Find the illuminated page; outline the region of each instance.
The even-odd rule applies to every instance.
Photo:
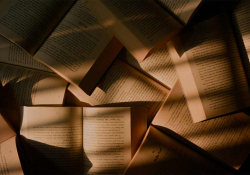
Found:
[[[0,143],[1,143],[12,137],[14,137],[16,134],[13,130],[7,123],[1,114],[0,115]]]
[[[9,139],[2,143],[0,143],[0,173],[4,175],[22,175],[24,174],[21,166],[17,150],[16,143],[16,137],[13,137]]]
[[[88,95],[94,88],[99,80],[120,50],[122,46],[108,31],[94,16],[83,0],[79,0],[72,8],[59,24],[34,56],[39,61],[40,61],[49,67],[58,74],[72,84],[76,86],[80,85],[80,87],[83,88],[91,88],[87,91]],[[95,71],[92,71],[91,78],[84,82],[81,82],[84,77],[89,73],[93,66],[96,66]],[[107,46],[108,50],[106,55],[101,55]],[[108,47],[108,45],[112,45],[114,47]],[[97,61],[101,62],[99,65]]]
[[[235,26],[238,39],[239,43],[238,43],[240,48],[242,60],[244,65],[247,72],[248,79],[250,80],[250,36],[250,2],[247,0],[242,0],[237,2],[239,3],[234,7],[236,7],[233,12],[233,18]]]
[[[148,122],[150,122],[163,104],[166,98],[169,91],[168,89],[139,72],[120,60],[116,60],[107,73],[101,80],[96,88],[90,96],[71,85],[68,88],[80,101],[89,103],[93,106],[101,106],[124,107],[143,107],[147,108],[147,112]]]
[[[20,48],[11,42],[7,39],[2,36],[0,36],[0,54],[1,52],[0,58],[0,62],[14,65],[21,66],[34,69],[41,70],[45,71],[52,72],[51,70],[42,64],[36,61],[24,51]]]
[[[237,169],[242,165],[248,156],[250,152],[249,148],[250,146],[250,117],[243,113],[239,113],[210,120],[194,124],[187,108],[186,101],[184,96],[179,82],[177,82],[174,87],[171,91],[169,96],[166,102],[162,108],[155,118],[152,123],[155,126],[161,126],[171,130],[205,150],[212,155],[216,157],[223,162]]]
[[[84,151],[88,158],[91,162],[92,166],[88,172],[88,174],[122,174],[129,163],[131,159],[131,108],[117,107],[111,107],[101,108],[89,107],[91,108],[83,107],[83,145]]]
[[[172,12],[173,13],[186,24],[187,24],[190,18],[198,6],[201,2],[203,0],[155,0],[157,1],[164,7],[168,10]]]
[[[223,174],[226,172],[218,165],[207,159],[201,155],[195,152],[191,149],[183,145],[172,138],[166,135],[154,127],[150,126],[149,130],[136,154],[132,160],[128,168],[124,174],[143,174],[147,175],[156,174]]]
[[[88,0],[87,3],[91,8],[99,17],[103,21],[104,25],[110,28],[114,31],[115,35],[128,50],[138,61],[138,62],[142,62],[144,58],[163,45],[174,36],[182,29],[182,25],[179,23],[158,4],[152,0],[141,1],[111,0],[106,1],[96,0]]]
[[[41,0],[34,1],[32,0],[21,1],[17,0],[3,0],[0,4],[0,34],[4,36],[13,42],[17,44],[25,50],[30,54],[33,55],[45,40],[68,10],[69,10],[75,1],[71,0],[70,1],[54,0],[47,1]]]
[[[83,164],[82,157],[83,159],[82,134],[82,108],[78,107],[24,107],[23,114],[23,121],[20,134],[27,139],[27,144],[24,144],[24,149],[28,162],[33,169],[34,173],[49,174],[83,174]]]
[[[197,24],[188,29],[181,37],[182,45],[185,53],[180,53],[177,48],[177,53],[171,52],[173,60],[185,94],[192,118],[196,122],[233,112],[250,106],[250,93],[246,77],[236,43],[228,18],[225,14],[220,14],[212,17]],[[177,44],[175,44],[176,48],[181,46]]]
[[[66,88],[68,83],[53,73],[50,73],[42,71],[38,71],[22,67],[0,63],[0,96],[2,100],[0,102],[0,108],[2,113],[3,111],[5,115],[7,115],[16,131],[20,131],[20,119],[19,114],[20,116],[19,107],[21,105],[62,105]]]
[[[168,86],[166,87],[171,88],[175,85],[174,84],[178,77],[171,59],[171,55],[169,53],[168,47],[166,44],[165,46],[161,48],[153,53],[142,62],[140,64],[125,48],[119,53],[118,57],[122,60],[129,64],[141,72],[154,79],[157,81],[161,82],[162,84]]]

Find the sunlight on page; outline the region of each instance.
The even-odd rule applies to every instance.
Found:
[[[29,160],[32,162],[40,161],[36,156],[41,156],[48,160],[51,164],[50,166],[54,165],[58,169],[59,173],[64,171],[70,173],[82,173],[82,159],[83,155],[82,138],[82,109],[80,108],[41,107],[32,107],[28,108],[24,107],[22,128],[20,133],[28,139],[27,142],[31,147],[33,149],[40,153],[37,155],[27,155]]]
[[[243,113],[239,113],[197,123],[193,123],[187,107],[186,101],[181,88],[181,87],[178,81],[170,93],[170,94],[166,102],[159,113],[157,115],[152,123],[156,126],[161,126],[167,129],[169,129],[195,144],[213,155],[223,161],[237,169],[241,166],[250,152],[249,150],[250,144],[250,117]]]
[[[244,46],[245,45],[249,60],[250,62],[250,34],[247,34],[243,35]]]
[[[120,53],[118,56],[121,60],[123,60],[137,69],[142,72],[159,81],[167,86],[167,87],[172,88],[174,84],[178,77],[177,72],[176,74],[175,68],[171,60],[171,56],[170,56],[168,47],[166,44],[165,46],[161,48],[147,57],[144,61],[140,63],[124,48]]]
[[[0,143],[1,143],[10,138],[16,135],[16,134],[12,128],[11,130],[11,128],[4,119],[0,113]]]
[[[165,100],[169,91],[168,89],[139,72],[120,60],[116,60],[106,75],[102,79],[94,91],[90,96],[71,85],[69,86],[69,90],[81,101],[89,103],[92,105],[105,106],[112,106],[117,107],[121,106],[134,107],[146,107],[148,116],[148,122],[151,121]]]
[[[205,174],[203,173],[211,174],[216,173],[214,174],[219,174],[224,173],[223,169],[217,165],[196,152],[170,137],[166,135],[154,127],[150,126],[148,133],[140,148],[135,156],[131,162],[125,174],[186,174]]]
[[[125,169],[131,159],[131,119],[130,108],[83,108],[83,147],[86,154],[89,159],[93,165],[90,169],[88,173],[91,174],[95,174],[97,173],[104,174],[108,173],[121,174]]]
[[[5,175],[22,175],[24,174],[22,170],[22,169],[18,155],[16,144],[16,137],[13,137],[0,144],[0,170],[1,174]]]

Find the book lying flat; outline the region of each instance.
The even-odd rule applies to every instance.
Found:
[[[104,174],[117,173],[121,174],[125,169],[135,152],[146,131],[147,126],[146,119],[146,110],[142,108],[114,107],[103,108],[81,107],[24,107],[22,115],[23,116],[22,125],[20,129],[20,136],[13,132],[6,122],[0,124],[6,126],[0,127],[0,130],[7,128],[4,133],[0,131],[0,151],[5,159],[0,159],[0,166],[4,161],[5,169],[9,169],[10,174],[20,174],[30,172],[36,174],[84,174],[88,173],[97,174],[95,173]],[[0,120],[4,121],[1,115]],[[19,157],[21,158],[21,165]]]
[[[15,65],[33,69],[45,71],[50,72],[54,72],[45,66],[41,63],[38,62],[34,59],[22,49],[4,37],[0,35],[0,62],[3,63]]]
[[[81,105],[81,102],[87,103],[93,106],[114,106],[121,107],[125,106],[130,107],[143,107],[147,108],[148,122],[149,125],[158,111],[165,101],[169,92],[169,89],[161,84],[155,81],[151,78],[140,72],[124,62],[119,59],[117,59],[111,66],[104,77],[103,76],[98,85],[90,96],[76,88],[75,86],[71,85],[67,88],[77,99],[72,98],[66,103],[73,105]]]
[[[156,174],[169,174],[173,175],[186,174],[229,174],[229,171],[225,168],[220,166],[215,162],[198,153],[169,136],[153,126],[150,126],[141,145],[130,163],[124,174],[128,175],[141,174],[149,175]]]
[[[20,124],[20,117],[19,119],[20,111],[19,106],[22,105],[63,105],[65,93],[68,83],[60,77],[53,73],[17,66],[8,64],[0,63],[0,113],[9,119],[16,131]]]
[[[233,14],[236,18],[231,18],[224,12],[212,16],[188,28],[178,37],[168,44],[171,55],[171,57],[175,65],[187,102],[190,112],[194,122],[197,122],[215,117],[239,110],[250,106],[249,74],[249,59],[246,53],[248,50],[244,47],[248,47],[248,35],[246,34],[249,28],[244,25],[249,25],[249,13],[247,12],[250,8],[249,1],[240,1],[248,4],[240,6],[241,10],[236,10]],[[241,37],[246,38],[242,44],[238,44],[240,41],[238,35],[234,35],[239,29],[242,33]],[[232,30],[236,27],[235,23],[240,27],[236,30]]]
[[[134,1],[118,0],[114,1],[108,0],[104,1],[100,0],[87,0],[86,3],[97,16],[102,23],[113,31],[115,35],[134,57],[140,62],[141,62],[148,56],[165,44],[169,40],[175,36],[183,27],[182,23],[178,21],[181,21],[184,23],[187,22],[195,10],[201,2],[201,0],[183,1],[174,1],[156,0]],[[180,19],[179,20],[175,19],[175,17]]]
[[[0,34],[19,46],[31,55],[36,60],[42,63],[48,67],[69,82],[77,87],[79,87],[87,93],[90,94],[103,74],[111,63],[122,47],[120,43],[95,17],[89,8],[87,8],[83,0],[55,1],[48,1],[40,0],[35,2],[30,0],[24,2],[16,0],[10,1],[2,1],[0,5]]]
[[[117,58],[125,62],[133,67],[142,73],[151,78],[170,89],[174,86],[175,83],[178,78],[178,76],[175,70],[174,64],[172,63],[171,56],[169,52],[169,49],[167,45],[166,45],[156,51],[149,56],[144,61],[140,63],[134,58],[132,54],[130,54],[126,48],[123,48],[119,54],[118,54]]]
[[[187,105],[180,83],[177,80],[177,82],[169,94],[168,99],[156,116],[152,122],[152,125],[160,130],[166,134],[175,138],[182,142],[182,143],[190,146],[198,152],[203,153],[207,156],[211,156],[215,158],[224,164],[231,168],[239,169],[246,160],[249,155],[250,151],[249,149],[250,145],[250,119],[249,114],[241,112],[197,123],[192,123],[192,118],[189,112]]]

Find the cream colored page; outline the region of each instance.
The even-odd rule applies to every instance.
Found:
[[[22,175],[24,174],[21,166],[17,150],[16,143],[16,137],[13,137],[2,143],[0,143],[0,171],[1,175]]]
[[[112,39],[112,35],[108,33],[107,29],[102,26],[91,11],[85,4],[85,0],[79,0],[60,23],[38,51],[34,57],[49,67],[69,82],[75,85],[79,84],[83,78],[88,72],[102,52],[108,44],[111,39]]]
[[[1,52],[0,58],[0,62],[16,65],[26,67],[45,71],[52,72],[51,70],[42,64],[36,61],[31,57],[24,51],[20,48],[14,44],[10,42],[10,41],[2,36],[0,36],[0,54]]]
[[[41,71],[36,71],[31,69],[0,63],[0,70],[1,92],[1,96],[4,100],[0,101],[0,106],[3,108],[14,109],[18,109],[19,105],[37,105],[62,104],[63,102],[65,90],[68,83],[59,77],[52,73],[48,73]]]
[[[109,0],[110,1],[88,1],[92,8],[99,16],[104,22],[104,24],[111,28],[114,31],[115,35],[121,42],[133,55],[140,63],[144,59],[150,50],[160,42],[165,39],[169,39],[179,31],[182,27],[178,22],[161,7],[158,4],[151,0],[143,1],[124,1],[117,0],[113,1]]]
[[[23,121],[20,133],[24,137],[29,140],[27,141],[33,149],[37,150],[47,162],[43,162],[36,157],[39,155],[32,155],[26,152],[27,159],[31,167],[35,164],[35,167],[40,167],[41,171],[45,174],[60,174],[64,173],[69,174],[83,174],[83,164],[82,160],[83,156],[82,147],[82,108],[78,107],[24,107],[23,117]],[[44,171],[48,167],[54,165],[54,170],[47,170],[48,172]],[[51,165],[46,165],[49,161]],[[38,170],[33,170],[39,172],[39,168]]]
[[[155,0],[158,2],[164,7],[172,12],[177,16],[186,24],[189,20],[191,16],[195,10],[201,2],[203,0]]]
[[[236,25],[235,26],[237,30],[240,40],[243,41],[244,45],[242,51],[242,52],[246,52],[245,64],[243,63],[246,68],[248,72],[247,73],[249,77],[248,78],[250,77],[250,37],[250,2],[247,0],[241,0],[243,1],[239,1],[239,3],[236,7],[233,13],[234,21]],[[243,56],[243,53],[242,54],[241,56]],[[243,57],[242,59],[244,59]]]
[[[155,126],[161,126],[171,130],[205,150],[222,161],[236,169],[240,168],[240,167],[246,159],[250,152],[249,148],[250,146],[250,118],[246,114],[242,113],[235,114],[197,123],[193,123],[187,107],[185,98],[180,85],[178,81],[172,90],[166,102],[160,111],[155,118],[152,123]]]
[[[130,108],[114,107],[101,108],[89,107],[91,108],[83,107],[83,148],[88,158],[91,162],[92,166],[88,172],[88,174],[122,174],[127,166],[131,159],[131,113]]]
[[[112,66],[105,76],[102,79],[96,88],[90,96],[88,96],[83,92],[71,85],[69,86],[69,90],[81,101],[89,103],[92,105],[104,106],[121,107],[143,107],[147,108],[147,112],[148,122],[151,121],[164,102],[168,94],[169,90],[134,69],[121,61],[117,60]]]
[[[11,138],[12,136],[13,138],[16,134],[13,130],[6,122],[1,113],[0,116],[0,143],[1,143]]]
[[[177,37],[169,42],[168,45],[171,57],[176,69],[176,71],[183,87],[189,87],[187,88],[183,88],[183,93],[184,91],[185,96],[188,100],[188,105],[190,112],[191,115],[194,122],[198,122],[204,120],[206,120],[206,117],[202,104],[198,91],[188,60],[186,54],[183,54],[184,52],[182,48],[182,45],[180,41],[180,37],[178,35]]]
[[[70,1],[56,0],[51,0],[47,1],[41,0],[28,0],[24,1],[14,0],[3,0],[0,5],[0,34],[1,34],[17,44],[32,55],[34,54],[48,36],[54,29],[58,23],[75,1],[71,0]]]
[[[206,118],[210,118],[248,107],[250,104],[250,93],[246,78],[238,50],[228,17],[224,14],[219,14],[194,26],[184,34],[182,41],[188,60],[199,94],[206,116]],[[189,88],[188,84],[182,84],[184,89]],[[188,97],[186,101],[190,101]],[[180,79],[181,83],[184,80]],[[185,72],[179,72],[185,74]]]
[[[124,48],[120,53],[118,57],[134,67],[138,70],[150,76],[159,81],[167,86],[167,87],[172,88],[174,84],[178,77],[171,59],[171,55],[169,53],[168,46],[165,45],[165,46],[158,50],[148,57],[142,62],[140,63]]]
[[[145,140],[133,159],[125,174],[149,174],[147,175],[156,174],[223,174],[226,172],[218,165],[210,161],[204,157],[178,142],[172,138],[166,135],[154,127],[150,126],[148,134],[145,139]]]

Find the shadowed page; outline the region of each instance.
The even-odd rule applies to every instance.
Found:
[[[154,127],[150,126],[148,133],[141,146],[134,157],[125,173],[126,174],[149,174],[147,175],[154,174],[224,174],[225,172],[223,169],[214,163],[187,147],[186,147],[172,138],[166,135]]]
[[[82,157],[83,159],[82,134],[82,108],[66,107],[65,108],[59,107],[24,107],[23,114],[23,121],[20,134],[27,139],[27,144],[32,148],[30,149],[38,152],[37,155],[29,154],[29,152],[26,152],[27,159],[31,165],[35,163],[34,170],[36,172],[42,172],[45,174],[83,174],[83,164]],[[50,166],[46,166],[47,162],[39,158],[39,155],[49,162],[51,162]],[[27,145],[25,149],[29,150]]]
[[[221,14],[200,22],[186,30],[181,37],[181,40],[185,53],[178,56],[172,56],[174,62],[185,94],[192,118],[196,122],[218,116],[241,109],[248,107],[250,104],[250,93],[246,77],[236,43],[228,18],[225,13],[221,13]]]
[[[131,65],[138,70],[152,78],[162,83],[167,86],[167,87],[172,88],[174,84],[178,77],[171,59],[171,55],[169,54],[169,50],[167,45],[164,46],[153,53],[142,62],[140,64],[125,48],[119,53],[118,57],[122,60]]]
[[[40,61],[49,67],[69,82],[77,86],[78,86],[83,78],[84,78],[113,37],[102,25],[95,17],[91,10],[86,6],[84,0],[79,0],[62,20],[35,55],[33,56],[39,61]],[[100,66],[107,67],[111,63],[109,58],[101,58],[108,60]],[[88,81],[99,81],[94,78]],[[99,73],[98,71],[94,71],[94,75]],[[113,51],[118,50],[114,46]]]
[[[201,2],[203,0],[155,0],[157,1],[164,7],[168,10],[172,12],[173,13],[186,24],[189,20],[191,16],[195,10]]]
[[[30,54],[33,55],[52,31],[54,30],[55,26],[59,23],[61,19],[72,5],[76,1],[70,0],[71,1],[55,0],[28,0],[24,1],[14,0],[2,0],[0,6],[0,32],[1,34],[20,46]]]
[[[152,123],[155,126],[161,126],[171,130],[200,147],[219,159],[223,162],[235,168],[235,169],[239,169],[240,167],[246,159],[250,152],[249,150],[250,144],[250,117],[243,113],[239,113],[197,123],[193,123],[189,112],[187,106],[186,101],[184,96],[179,82],[177,82],[171,91],[169,96],[166,102],[161,110],[154,119]]]
[[[138,61],[142,62],[145,57],[152,53],[158,48],[163,45],[172,37],[178,33],[182,28],[181,24],[176,21],[173,17],[155,2],[153,0],[139,1],[129,1],[123,0],[107,1],[92,0],[86,1],[93,10],[99,17],[107,27],[109,27],[114,31],[115,35],[121,42]]]
[[[20,112],[19,105],[62,105],[67,84],[68,83],[56,75],[52,73],[44,72],[17,66],[0,63],[0,82],[1,80],[0,89],[0,96],[2,100],[0,102],[0,111],[3,116],[8,118],[15,129],[16,132],[19,132],[20,128]]]
[[[0,36],[0,54],[1,52],[0,58],[0,62],[16,65],[34,69],[41,70],[45,71],[52,72],[51,70],[42,64],[36,61],[28,54],[20,48],[11,42],[7,39],[2,36]]]
[[[235,26],[238,39],[239,43],[238,43],[240,48],[242,60],[246,70],[247,78],[248,76],[248,81],[250,81],[250,57],[250,2],[247,0],[240,0],[242,1],[238,1],[238,3],[235,7],[234,11],[233,12],[233,18]]]
[[[110,107],[102,108],[97,108],[91,107],[89,108],[83,108],[83,147],[86,154],[89,159],[93,165],[89,170],[88,174],[122,174],[127,166],[131,159],[131,113],[131,108],[114,108]]]
[[[147,107],[148,121],[149,123],[153,118],[164,102],[166,98],[169,91],[168,89],[139,72],[120,60],[117,60],[112,66],[105,76],[103,77],[93,93],[89,96],[71,85],[69,86],[69,90],[81,101],[89,103],[92,105],[104,106],[123,107]]]

